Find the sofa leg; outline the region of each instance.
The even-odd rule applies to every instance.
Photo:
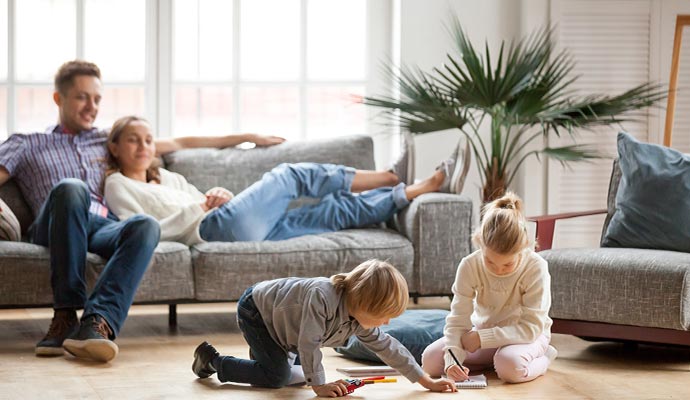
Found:
[[[169,318],[168,320],[169,324],[169,328],[176,328],[177,326],[177,305],[175,304],[169,304]]]
[[[419,302],[419,296],[412,296],[413,304],[418,304]]]

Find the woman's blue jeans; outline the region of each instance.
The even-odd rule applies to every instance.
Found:
[[[261,180],[255,183],[228,202],[205,217],[200,226],[200,236],[207,241],[246,241],[283,240],[304,235],[330,232],[383,222],[391,218],[395,212],[409,205],[405,192],[404,184],[376,189],[357,194],[350,192],[355,172],[354,168],[339,165],[310,163],[281,164],[263,176]],[[288,210],[290,202],[301,197],[319,198],[320,203]]]

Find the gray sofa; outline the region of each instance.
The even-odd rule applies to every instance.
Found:
[[[190,248],[179,243],[165,242],[160,243],[135,297],[135,303],[171,304],[170,323],[175,324],[175,303],[227,301],[237,300],[246,288],[257,281],[289,276],[329,276],[335,273],[349,270],[364,260],[376,257],[389,260],[406,276],[412,297],[449,294],[458,261],[471,252],[472,204],[466,196],[433,193],[421,196],[385,226],[379,226],[366,229],[355,229],[272,242],[203,243]],[[262,174],[280,163],[304,161],[343,164],[362,169],[374,169],[373,143],[370,137],[353,136],[324,141],[288,142],[269,148],[242,149],[236,148],[183,150],[168,155],[163,159],[167,169],[181,174],[203,191],[215,186],[223,186],[236,193],[261,178]],[[0,308],[36,307],[52,305],[52,294],[49,279],[49,254],[46,248],[28,243],[0,241]],[[11,181],[0,187],[0,196],[11,208],[19,220],[24,234],[32,221],[32,215],[15,184]],[[105,261],[95,254],[89,254],[86,269],[87,283],[93,285]]]
[[[602,213],[607,213],[602,232],[602,238],[616,209],[615,201],[622,172],[615,161],[613,168],[608,193],[607,209],[589,212],[552,215],[532,218],[537,224],[537,238],[542,256],[548,261],[551,277],[552,303],[550,315],[554,320],[552,331],[594,339],[609,339],[627,341],[690,345],[690,254],[663,250],[624,248],[595,248],[551,249],[555,220]]]

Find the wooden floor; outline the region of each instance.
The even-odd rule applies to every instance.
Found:
[[[179,305],[179,328],[170,332],[167,325],[167,306],[134,306],[117,342],[121,352],[111,364],[98,364],[78,360],[70,356],[54,358],[36,358],[33,353],[34,344],[45,333],[53,310],[43,309],[0,310],[0,399],[164,399],[314,399],[314,393],[308,387],[294,387],[271,390],[231,384],[220,384],[214,377],[203,380],[197,379],[190,369],[194,347],[204,340],[211,341],[222,353],[246,356],[248,349],[238,330],[234,318],[235,304]],[[494,373],[489,373],[489,388],[481,390],[466,390],[457,395],[465,399],[690,399],[690,349],[658,346],[628,346],[612,343],[593,343],[569,336],[555,334],[552,343],[559,351],[559,356],[547,374],[529,383],[513,385],[503,384]],[[397,383],[365,386],[349,398],[388,399],[418,398],[427,399],[451,398],[456,395],[431,393],[401,377]],[[330,349],[324,349],[324,363],[328,378],[334,380],[343,377],[335,369],[342,366],[363,365],[344,358]],[[446,299],[425,300],[421,307],[437,306],[447,307]]]

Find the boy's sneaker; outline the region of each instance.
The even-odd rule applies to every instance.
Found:
[[[401,152],[398,158],[389,170],[398,176],[400,182],[408,185],[414,183],[415,175],[415,156],[414,141],[412,135],[406,132],[402,134]]]
[[[549,345],[545,353],[545,356],[552,362],[557,358],[558,354],[558,352],[556,348],[550,345]]]
[[[35,354],[38,356],[60,356],[64,354],[63,345],[64,340],[78,330],[79,323],[75,309],[56,309],[47,333],[42,340],[38,342],[35,348]]]
[[[204,340],[194,351],[194,360],[192,366],[193,372],[200,378],[206,378],[217,372],[215,368],[212,364],[212,362],[215,358],[220,356],[216,349],[210,344]]]
[[[119,350],[117,345],[110,339],[114,334],[105,319],[98,314],[90,315],[83,319],[77,332],[65,340],[63,346],[65,350],[76,357],[103,362],[107,362],[113,359],[117,355]]]

